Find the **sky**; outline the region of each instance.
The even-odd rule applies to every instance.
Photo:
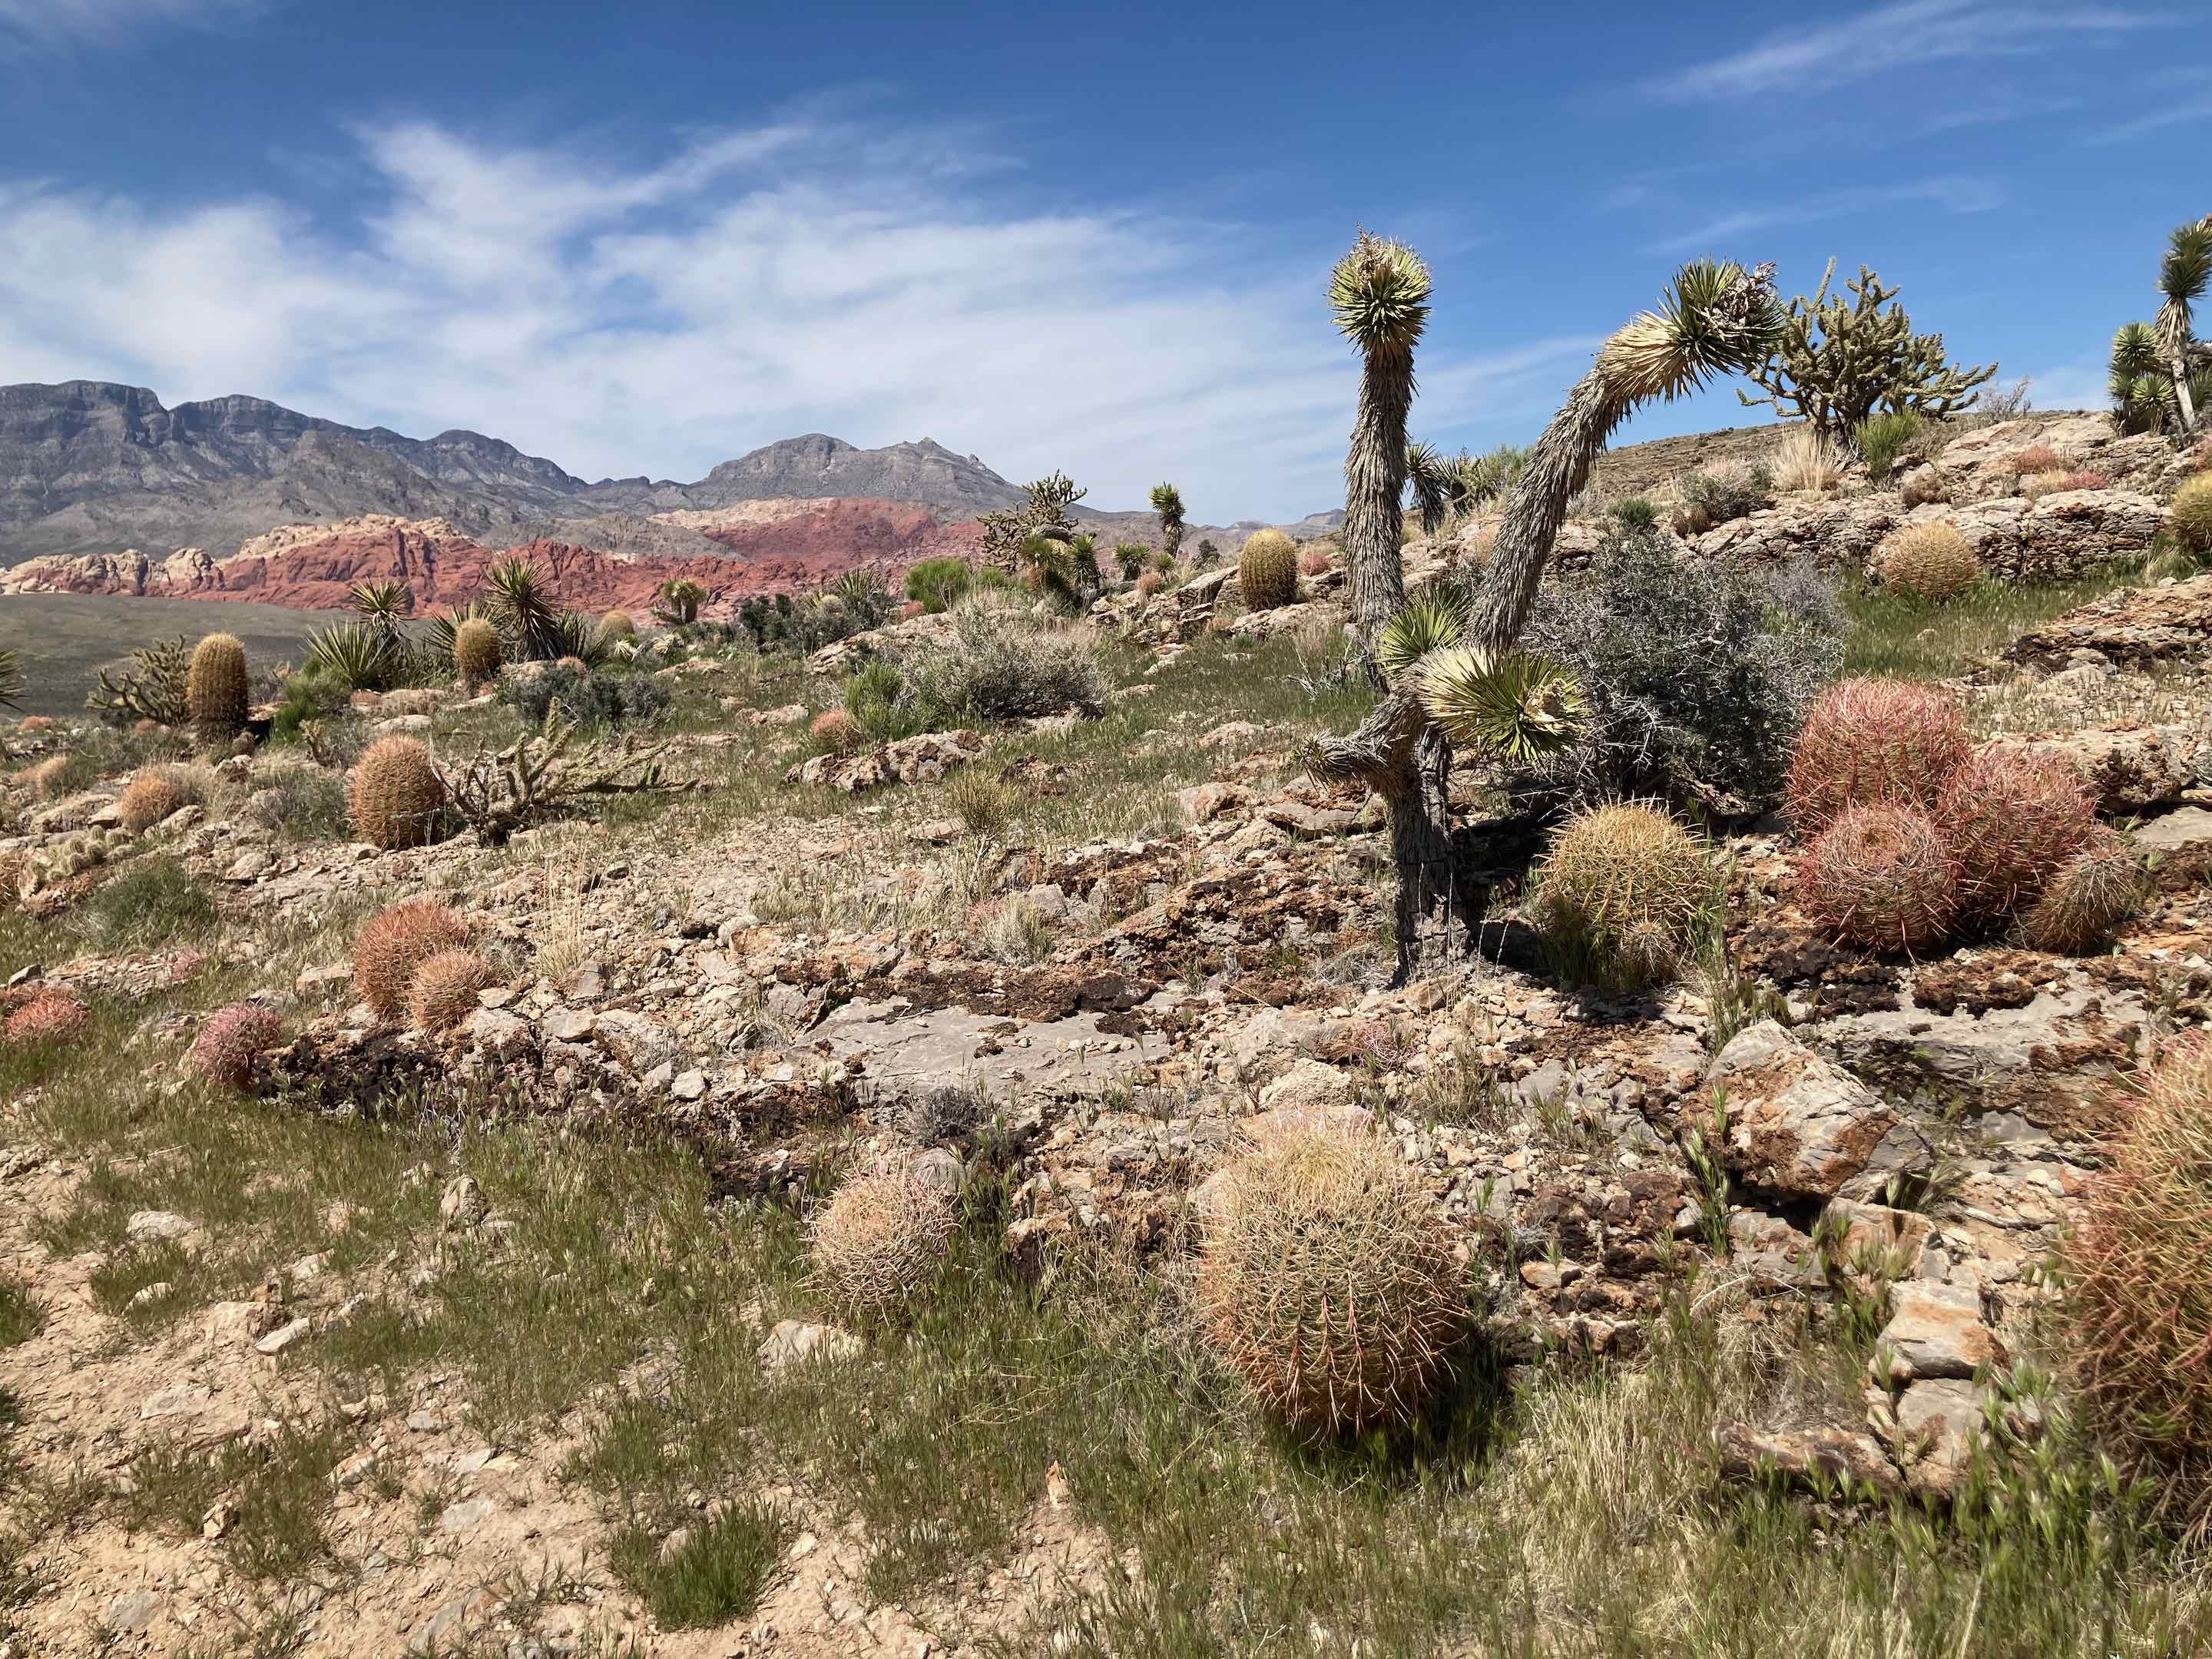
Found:
[[[1434,314],[1419,354],[1413,434],[1449,449],[1532,440],[1608,331],[1654,300],[1679,262],[1702,254],[1777,262],[1785,296],[1871,264],[1959,358],[2029,379],[2038,407],[2096,405],[2112,330],[2154,309],[2156,256],[2172,225],[2212,210],[2212,0],[1916,0],[1812,10],[1711,0],[1692,13],[1599,0],[1556,6],[945,6],[379,0],[0,0],[0,383],[102,378],[150,386],[167,403],[245,392],[331,418],[426,436],[457,426],[501,436],[580,476],[686,478],[776,438],[821,430],[866,447],[928,436],[1018,481],[1064,469],[1101,507],[1137,507],[1154,481],[1178,482],[1196,522],[1291,519],[1339,503],[1358,365],[1328,318],[1326,274],[1361,226],[1412,243],[1434,270]],[[1724,387],[1637,416],[1620,441],[1768,419]]]

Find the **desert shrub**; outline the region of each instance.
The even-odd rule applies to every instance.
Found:
[[[996,837],[1011,823],[1023,803],[1020,793],[1005,781],[970,767],[962,771],[945,789],[945,803],[970,835],[983,838]]]
[[[927,606],[920,601],[908,600],[901,605],[896,613],[896,619],[902,622],[908,621],[927,613]]]
[[[2016,479],[2049,472],[2063,472],[2068,470],[2068,463],[2055,450],[2046,444],[2035,444],[2015,453],[2002,462],[2000,470],[2009,473]]]
[[[2095,827],[2094,803],[2076,769],[2062,757],[2029,749],[1986,744],[1972,752],[1944,786],[1933,813],[1961,865],[1960,914],[1978,920],[1995,920],[2035,899],[2062,863],[2087,845]]]
[[[1625,532],[1633,532],[1655,528],[1659,521],[1658,509],[1651,501],[1643,497],[1633,497],[1617,503],[1609,509],[1608,517]]]
[[[1694,944],[1717,898],[1717,875],[1703,845],[1661,805],[1641,803],[1621,803],[1589,809],[1571,817],[1559,829],[1538,872],[1534,913],[1564,977],[1613,990],[1647,986],[1671,979]]]
[[[955,1228],[954,1209],[944,1192],[923,1183],[908,1168],[884,1168],[855,1175],[846,1181],[814,1219],[811,1230],[811,1259],[816,1279],[828,1299],[845,1314],[876,1319],[897,1312],[934,1284],[948,1255]]]
[[[27,769],[21,775],[35,797],[42,800],[58,799],[66,793],[70,785],[72,769],[71,757],[65,756],[54,756],[40,761]]]
[[[957,557],[941,556],[922,560],[908,571],[903,588],[908,599],[919,603],[927,614],[941,614],[964,596],[973,585],[973,573],[968,562]]]
[[[575,659],[562,659],[538,668],[511,672],[501,676],[496,696],[526,724],[541,726],[556,702],[567,716],[585,727],[599,729],[648,725],[659,719],[672,706],[673,697],[667,687],[653,675],[605,668],[593,669]]]
[[[350,833],[350,802],[344,779],[334,772],[313,764],[299,763],[279,768],[261,776],[241,811],[246,818],[266,828],[281,830],[295,840],[330,840]]]
[[[1332,568],[1332,562],[1326,548],[1316,546],[1309,548],[1300,555],[1298,568],[1301,574],[1309,578],[1316,577],[1327,574]]]
[[[878,742],[909,734],[917,728],[914,710],[901,705],[905,680],[896,668],[882,660],[870,660],[858,666],[844,683],[842,696],[843,708],[853,719],[862,735]]]
[[[461,1024],[479,1006],[477,993],[496,982],[497,975],[486,960],[472,950],[455,947],[440,951],[423,961],[414,975],[408,994],[408,1010],[414,1026],[426,1032],[441,1033]]]
[[[658,1529],[634,1521],[615,1530],[608,1544],[607,1563],[623,1583],[646,1605],[662,1630],[677,1631],[728,1624],[752,1614],[783,1563],[790,1526],[781,1510],[764,1498],[747,1498],[722,1503],[665,1538]]]
[[[1135,589],[1140,596],[1149,599],[1159,593],[1164,586],[1164,578],[1158,569],[1146,569],[1138,578],[1135,583]]]
[[[1932,686],[1869,677],[1844,681],[1823,692],[1810,709],[1790,758],[1787,808],[1793,828],[1803,837],[1822,830],[1850,806],[1884,805],[1930,807],[1972,749],[1972,740],[1955,702]]]
[[[836,592],[799,601],[789,593],[750,596],[738,608],[736,624],[758,651],[788,650],[806,653],[879,626],[890,617],[898,602],[868,574],[851,571]]]
[[[1840,482],[1840,468],[1836,453],[1824,433],[1808,423],[1794,427],[1774,452],[1770,464],[1778,489],[1786,491],[1827,492],[1834,489]]]
[[[1235,1160],[1224,1171],[1206,1228],[1196,1282],[1197,1303],[1211,1345],[1263,1401],[1302,1432],[1316,1436],[1389,1426],[1412,1417],[1436,1387],[1469,1316],[1463,1277],[1454,1251],[1457,1237],[1419,1175],[1388,1141],[1358,1134],[1294,1131]]]
[[[2184,551],[2200,556],[2212,553],[2212,473],[2203,473],[2190,478],[2177,493],[2170,507],[2169,527]]]
[[[1771,504],[1774,489],[1774,474],[1764,462],[1749,465],[1737,461],[1705,471],[1694,471],[1683,477],[1680,485],[1683,499],[1692,514],[1703,520],[1697,527],[1707,528],[1747,516],[1749,513]]]
[[[141,835],[187,805],[183,794],[168,778],[142,772],[125,790],[117,803],[118,821],[131,835]]]
[[[83,929],[105,949],[151,949],[177,940],[201,936],[211,929],[216,920],[216,907],[203,886],[179,861],[167,856],[138,858],[94,894],[82,912]]]
[[[194,651],[187,677],[186,697],[190,718],[201,741],[209,745],[227,744],[245,726],[248,712],[248,677],[243,645],[234,637],[225,633],[205,636]]]
[[[810,734],[817,746],[828,752],[846,753],[857,749],[863,740],[860,722],[848,711],[841,708],[824,711],[816,715],[810,725]]]
[[[1923,425],[1919,416],[1909,411],[1875,413],[1859,422],[1851,432],[1852,441],[1874,482],[1887,481],[1897,461],[1910,452],[1921,434]]]
[[[1916,597],[1936,602],[1950,600],[1970,586],[1980,574],[1980,565],[1972,546],[1953,524],[1938,521],[1905,525],[1887,538],[1876,555],[1876,566],[1886,583]]]
[[[437,840],[447,803],[447,791],[427,746],[412,737],[393,736],[379,740],[362,755],[355,769],[349,799],[351,818],[362,839],[378,848],[390,849],[426,845]]]
[[[2063,954],[2084,954],[2107,946],[2118,928],[2142,908],[2149,884],[2142,865],[2118,833],[2101,828],[2094,831],[2087,844],[2059,865],[2019,923],[2020,941],[2031,949]]]
[[[1773,799],[1781,787],[1791,744],[1814,698],[1840,663],[1844,624],[1830,586],[1808,565],[1766,574],[1723,561],[1676,561],[1662,532],[1625,532],[1610,529],[1589,568],[1546,581],[1525,634],[1528,650],[1563,665],[1579,684],[1585,705],[1583,738],[1565,754],[1532,767],[1516,782],[1522,791],[1559,801],[1590,802],[1627,796],[1655,796],[1679,802],[1731,799],[1753,807]]]
[[[1950,500],[1950,481],[1935,466],[1923,466],[1916,469],[1905,478],[1900,491],[1902,504],[1908,509],[1928,504],[1948,504]]]
[[[33,1045],[58,1042],[73,1036],[82,1029],[89,1018],[86,1006],[76,996],[56,988],[37,990],[9,1016],[4,1027],[4,1040],[14,1045]]]
[[[2201,1525],[2212,1513],[2212,1045],[2200,1036],[2180,1042],[2162,1059],[2141,1099],[2130,1103],[2085,1191],[2079,1225],[2063,1248],[2072,1382],[2087,1420],[2130,1469],[2154,1477],[2168,1510],[2186,1522]]]
[[[1026,617],[990,601],[970,599],[953,608],[948,636],[920,644],[904,665],[909,697],[931,721],[1012,720],[1053,715],[1071,710],[1094,714],[1103,708],[1106,692],[1092,635],[1086,628],[1042,626]]]
[[[1279,530],[1261,529],[1249,538],[1238,556],[1238,589],[1248,611],[1273,610],[1293,602],[1297,592],[1297,549],[1290,537]]]
[[[2035,501],[2063,489],[2068,473],[2054,470],[2027,477],[2020,481],[2019,492],[2030,501]]]
[[[281,1017],[273,1010],[252,1002],[238,1002],[225,1006],[207,1018],[187,1056],[191,1068],[219,1088],[241,1093],[251,1088],[261,1053],[283,1044],[284,1029]]]
[[[1876,804],[1850,805],[1812,843],[1797,869],[1797,899],[1812,923],[1846,942],[1876,949],[1899,949],[1916,953],[1945,938],[1959,912],[1962,872],[1957,856],[1924,811],[1911,805]]]
[[[465,948],[469,943],[468,929],[447,905],[428,898],[405,901],[386,908],[366,923],[356,939],[353,959],[354,981],[357,993],[380,1018],[396,1023],[408,1012],[408,1001],[416,974],[423,963],[441,952]]]
[[[272,737],[282,743],[300,739],[302,729],[312,722],[329,721],[346,708],[350,693],[348,686],[322,671],[306,666],[287,677],[280,688],[271,726]]]

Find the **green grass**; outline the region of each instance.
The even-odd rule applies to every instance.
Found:
[[[1892,589],[1858,584],[1845,588],[1843,597],[1849,624],[1843,672],[1848,676],[1876,675],[1927,680],[1950,678],[2002,650],[2021,633],[2141,579],[2134,565],[2118,565],[2087,573],[2072,582],[2049,584],[2014,583],[1984,578],[1951,602],[1934,603]]]
[[[167,855],[148,855],[131,861],[94,893],[73,919],[80,931],[96,947],[104,951],[146,950],[204,937],[216,926],[216,908],[208,891],[179,860]]]
[[[740,1500],[684,1528],[683,1537],[672,1550],[656,1530],[633,1523],[617,1529],[609,1544],[609,1559],[615,1573],[646,1605],[664,1629],[706,1628],[750,1615],[775,1575],[789,1527],[775,1506],[757,1500]]]
[[[14,1347],[32,1340],[40,1333],[46,1321],[43,1307],[27,1285],[12,1275],[0,1274],[0,1349]]]

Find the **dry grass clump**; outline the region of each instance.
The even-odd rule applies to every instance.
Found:
[[[2080,469],[2065,473],[2061,478],[2057,487],[2062,491],[2103,490],[2112,488],[2112,481],[2107,475],[2094,470]]]
[[[1249,538],[1238,556],[1238,585],[1246,609],[1255,611],[1278,608],[1292,603],[1297,592],[1298,554],[1296,544],[1283,531],[1262,528]]]
[[[2061,757],[2040,750],[1985,744],[1973,751],[1946,784],[1932,813],[1963,869],[1960,913],[1971,918],[1991,921],[2036,898],[2062,863],[2087,845],[2096,826],[2094,801],[2075,767]]]
[[[2178,491],[2170,507],[2170,526],[2176,539],[2185,551],[2199,555],[2212,553],[2212,473],[2203,473],[2189,479]]]
[[[1135,583],[1136,592],[1141,596],[1148,599],[1158,594],[1164,586],[1164,578],[1158,569],[1147,569],[1139,574]]]
[[[1769,463],[1777,488],[1784,491],[1806,491],[1826,493],[1836,489],[1841,480],[1841,465],[1835,451],[1824,434],[1814,428],[1802,425],[1792,430],[1775,449]]]
[[[1534,912],[1562,967],[1583,981],[1623,988],[1662,982],[1676,974],[1715,896],[1716,874],[1701,842],[1657,804],[1622,803],[1577,813],[1559,830],[1539,873]]]
[[[2014,453],[2002,463],[2001,470],[2009,473],[2016,479],[2051,472],[2063,472],[2069,470],[2066,460],[2047,444],[2036,444]]]
[[[467,927],[447,905],[432,899],[416,899],[398,903],[379,913],[364,926],[354,949],[354,981],[357,992],[380,1019],[396,1023],[408,1012],[408,1001],[417,969],[441,952],[465,948],[470,940]]]
[[[117,803],[118,821],[131,835],[140,835],[188,805],[183,793],[168,778],[142,773],[125,788]]]
[[[386,850],[427,845],[436,839],[447,801],[447,792],[427,746],[416,738],[394,735],[379,740],[362,755],[353,774],[349,805],[355,827],[364,841]]]
[[[919,1180],[911,1170],[901,1167],[864,1171],[847,1180],[813,1221],[810,1249],[815,1274],[827,1297],[843,1312],[857,1317],[879,1317],[896,1313],[935,1282],[948,1254],[957,1224],[952,1205],[945,1194]]]
[[[1333,568],[1328,551],[1322,546],[1309,547],[1300,556],[1297,565],[1300,574],[1309,578],[1316,577],[1326,574]]]
[[[2103,1165],[2087,1183],[2080,1226],[2064,1248],[2073,1384],[2086,1407],[2082,1418],[2134,1468],[2155,1476],[2172,1511],[2196,1525],[2212,1518],[2212,1044],[2199,1036],[2169,1052],[2106,1148]]]
[[[1796,897],[1810,921],[1838,939],[1865,947],[1917,952],[1945,938],[1959,913],[1963,872],[1957,856],[1926,813],[1912,805],[1881,804],[1850,806],[1814,841],[1796,871]]]
[[[2062,467],[2029,475],[2020,479],[2019,493],[2032,501],[2069,488],[2066,481],[2072,474]]]
[[[1266,1404],[1303,1432],[1316,1436],[1400,1424],[1418,1411],[1443,1374],[1447,1352],[1465,1330],[1469,1312],[1452,1228],[1421,1178],[1387,1142],[1363,1135],[1300,1131],[1243,1155],[1225,1170],[1207,1228],[1195,1291],[1209,1341]]]
[[[862,739],[861,727],[853,715],[842,708],[832,708],[815,716],[810,726],[810,733],[814,742],[825,751],[842,754],[850,752],[860,745]]]
[[[1948,601],[1966,590],[1980,574],[1979,562],[1972,547],[1954,525],[1939,521],[1905,526],[1887,538],[1877,556],[1877,567],[1887,584],[1923,599],[1938,602]]]
[[[479,1006],[477,994],[497,981],[497,975],[487,960],[471,949],[445,949],[424,960],[414,974],[408,994],[408,1006],[413,1025],[428,1033],[442,1033],[463,1023]]]
[[[9,1016],[4,1028],[4,1038],[12,1044],[35,1044],[60,1041],[82,1030],[89,1017],[86,1005],[72,994],[54,988],[37,991]]]
[[[1787,792],[1787,812],[1799,836],[1816,835],[1850,806],[1891,804],[1930,806],[1973,747],[1962,715],[1951,698],[1932,687],[1881,678],[1861,678],[1838,683],[1815,701],[1794,750]]]
[[[945,787],[944,801],[970,836],[991,839],[1001,834],[1017,816],[1024,801],[1020,793],[1007,782],[974,768],[965,769]]]
[[[70,771],[70,762],[67,757],[55,756],[41,761],[27,769],[22,775],[35,797],[42,800],[56,799],[65,787]]]
[[[2142,907],[2149,884],[2142,865],[2118,832],[2099,828],[2084,846],[2057,866],[2018,926],[2021,943],[2032,949],[2062,954],[2084,954],[2107,946],[2118,928]]]
[[[276,1012],[249,1001],[228,1006],[210,1016],[190,1049],[188,1059],[192,1068],[218,1087],[242,1093],[251,1087],[260,1054],[283,1042],[283,1024]]]

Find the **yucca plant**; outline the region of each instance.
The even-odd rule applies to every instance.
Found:
[[[1437,534],[1447,522],[1454,507],[1453,463],[1428,444],[1414,441],[1407,444],[1406,463],[1406,486],[1420,513],[1423,534],[1432,537]]]
[[[704,588],[696,582],[683,579],[672,579],[662,583],[657,592],[656,618],[669,625],[680,626],[696,623],[702,605],[707,597]]]
[[[303,668],[328,678],[349,691],[381,691],[392,687],[400,665],[400,653],[393,638],[367,622],[336,623],[311,635],[304,652]]]
[[[525,555],[495,562],[486,574],[489,614],[520,659],[529,660],[556,659],[567,653],[560,633],[560,613],[544,568]]]
[[[613,641],[605,635],[598,620],[575,610],[562,610],[556,613],[545,636],[551,647],[546,654],[554,659],[574,659],[589,670],[604,666],[613,656]]]
[[[1358,411],[1345,465],[1346,515],[1340,536],[1349,585],[1351,619],[1362,653],[1371,653],[1376,637],[1405,602],[1401,550],[1401,499],[1405,487],[1407,452],[1407,422],[1415,386],[1413,353],[1428,319],[1432,282],[1425,264],[1412,249],[1361,230],[1352,250],[1333,268],[1328,298],[1338,329],[1361,352],[1363,365]]]
[[[2185,436],[2195,432],[2198,417],[2191,387],[2191,364],[2203,356],[2204,349],[2193,337],[2192,303],[2203,297],[2212,277],[2212,215],[2200,221],[2179,226],[2171,233],[2168,248],[2161,261],[2159,284],[2162,301],[2153,324],[2160,352],[2172,381],[2180,433]]]
[[[399,635],[403,623],[412,611],[414,598],[411,588],[398,580],[386,579],[358,583],[350,592],[350,603],[362,622],[394,640]]]
[[[1173,483],[1164,482],[1153,487],[1150,494],[1150,503],[1160,523],[1164,550],[1171,556],[1178,555],[1185,527],[1185,507],[1178,489]]]
[[[0,706],[18,707],[18,700],[27,685],[27,680],[21,670],[18,653],[12,648],[0,647]]]

